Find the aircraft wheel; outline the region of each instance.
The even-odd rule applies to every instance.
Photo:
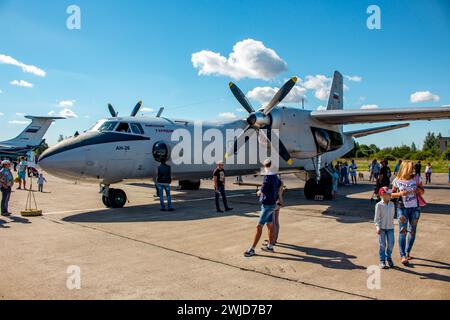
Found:
[[[306,181],[304,188],[304,192],[306,199],[310,200],[314,200],[316,195],[318,194],[318,186],[317,182],[315,178],[312,178]]]
[[[201,182],[200,180],[195,181],[187,180],[180,180],[179,183],[180,189],[183,190],[199,190]]]
[[[123,190],[119,189],[109,189],[109,193],[108,202],[112,208],[122,208],[126,204],[127,198],[126,194]]]
[[[109,208],[111,208],[112,207],[109,201],[109,197],[108,197],[104,195],[102,197],[102,201],[105,206]]]
[[[332,186],[328,181],[324,181],[319,185],[320,191],[319,193],[323,195],[326,200],[331,200],[333,199],[332,190]]]

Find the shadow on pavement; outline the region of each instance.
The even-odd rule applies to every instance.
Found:
[[[351,259],[356,259],[356,256],[346,254],[346,253],[333,250],[306,247],[283,243],[277,243],[274,254],[266,255],[257,254],[260,256],[276,259],[295,261],[317,264],[327,268],[346,270],[354,270],[356,269],[365,270],[366,267],[357,265],[352,262]],[[290,253],[276,250],[279,248],[288,249],[304,253],[304,255]]]
[[[102,222],[106,223],[123,222],[184,221],[214,218],[232,215],[248,217],[257,217],[260,205],[253,189],[244,188],[240,189],[233,189],[228,192],[230,204],[235,210],[224,214],[216,214],[214,200],[214,192],[209,189],[201,189],[197,191],[183,191],[172,195],[176,212],[159,212],[159,203],[144,205],[132,206],[119,209],[107,209],[83,213],[65,217],[62,221],[75,222]],[[306,208],[301,207],[314,205],[327,206],[321,213],[322,215],[332,217],[341,223],[363,223],[372,221],[374,213],[375,202],[371,202],[368,195],[367,199],[353,198],[348,197],[352,194],[371,192],[373,188],[372,184],[365,183],[351,186],[341,187],[340,195],[337,200],[329,201],[313,201],[305,199],[303,193],[303,188],[290,188],[285,196],[285,209],[295,205],[300,212],[317,211],[322,209]],[[423,210],[423,214],[450,214],[450,205],[429,203]],[[152,184],[144,184],[150,186]]]

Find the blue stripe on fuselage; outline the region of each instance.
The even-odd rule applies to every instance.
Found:
[[[89,132],[74,138],[68,139],[50,148],[43,153],[39,159],[39,161],[54,155],[67,151],[86,146],[109,143],[116,142],[148,140],[151,138],[142,136],[121,133],[111,132]]]

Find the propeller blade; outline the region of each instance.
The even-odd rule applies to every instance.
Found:
[[[252,113],[255,111],[247,99],[244,93],[240,90],[238,86],[231,82],[230,81],[229,86],[231,91],[235,97],[248,113]]]
[[[288,165],[292,165],[293,161],[290,155],[285,146],[281,140],[279,140],[278,151],[279,154],[282,159],[286,161]],[[271,128],[268,129],[268,134],[266,135],[264,130],[260,130],[259,133],[265,136],[265,137],[272,146],[272,142],[271,138],[272,136],[271,132]]]
[[[266,116],[267,115],[271,112],[273,108],[279,104],[287,95],[292,89],[295,85],[298,80],[298,78],[297,77],[293,77],[285,83],[279,90],[272,99],[266,107],[264,108],[263,112]]]
[[[130,115],[131,117],[135,117],[139,111],[142,105],[142,101],[139,101],[136,105],[132,111]]]
[[[158,112],[156,116],[158,118],[161,116],[164,110],[164,107],[161,107]]]
[[[225,159],[229,158],[231,155],[236,154],[240,147],[239,145],[238,147],[238,143],[241,142],[242,138],[246,133],[248,130],[252,128],[250,125],[247,125],[247,126],[241,134],[235,139],[232,149],[228,150],[225,154]],[[245,142],[246,141],[242,142],[245,143]]]
[[[110,113],[112,116],[113,117],[117,117],[118,113],[115,111],[114,107],[110,104],[108,104],[108,108]]]

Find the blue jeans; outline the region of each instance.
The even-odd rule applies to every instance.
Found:
[[[418,222],[420,218],[420,207],[415,207],[413,208],[398,208],[397,213],[398,211],[399,233],[399,245],[400,255],[402,258],[411,252],[415,239],[416,235],[417,227]]]
[[[170,190],[170,185],[167,185],[157,184],[160,202],[160,205],[161,209],[165,209],[164,198],[163,190],[164,191],[165,191],[167,197],[168,207],[170,209],[172,209],[171,197]]]
[[[228,209],[229,207],[227,201],[227,199],[224,185],[223,184],[219,184],[218,186],[218,190],[215,193],[215,200],[216,210],[219,211],[220,209],[219,196],[221,196],[224,204],[225,209]]]
[[[8,206],[11,193],[11,187],[7,188],[3,188],[2,186],[1,191],[2,195],[1,206],[1,213],[8,213]]]
[[[395,241],[394,230],[395,229],[382,229],[380,230],[379,239],[379,252],[380,262],[383,262],[387,260],[385,259],[391,259],[391,256]]]

